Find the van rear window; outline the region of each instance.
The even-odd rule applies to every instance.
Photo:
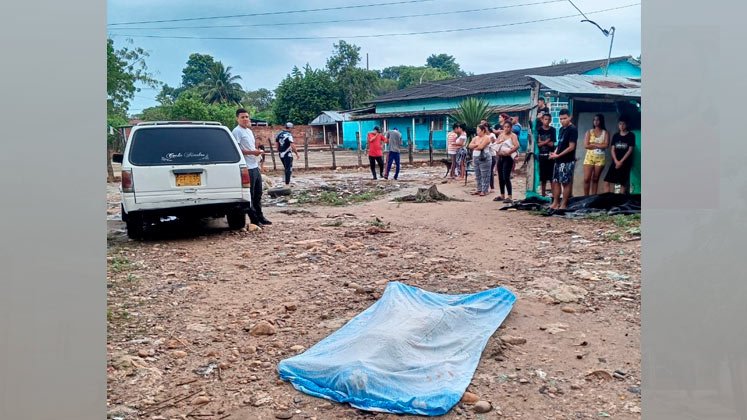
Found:
[[[222,129],[210,127],[192,127],[188,128],[168,127],[156,127],[152,128],[144,128],[136,130],[131,140],[132,144],[129,155],[129,161],[134,165],[142,166],[232,163],[240,162],[241,157],[230,134]]]

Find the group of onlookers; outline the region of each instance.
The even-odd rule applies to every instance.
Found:
[[[455,123],[447,136],[447,152],[451,161],[449,176],[452,180],[464,175],[462,171],[468,154],[471,154],[476,181],[476,188],[471,194],[483,197],[495,191],[495,176],[498,178],[499,193],[493,200],[508,203],[513,202],[511,177],[514,171],[520,145],[519,138],[522,128],[517,118],[504,113],[499,115],[498,123],[491,127],[487,120],[482,120],[476,128],[475,136],[468,141],[467,126],[462,123]],[[539,102],[536,124],[539,176],[542,197],[547,195],[547,182],[551,184],[552,202],[550,209],[565,209],[572,194],[573,179],[576,161],[576,145],[578,141],[578,131],[568,110],[564,109],[559,110],[560,129],[552,128],[549,110],[542,98]],[[611,192],[614,185],[620,185],[624,194],[629,183],[635,145],[635,135],[628,130],[628,119],[622,115],[618,121],[618,132],[610,137],[603,114],[593,116],[592,127],[584,136],[585,155],[583,161],[584,183],[584,195],[597,194],[600,177],[607,162],[607,148],[612,161],[604,179],[606,192]],[[240,108],[236,113],[238,124],[233,133],[242,150],[249,170],[252,193],[251,208],[248,212],[253,224],[268,225],[272,223],[264,217],[261,207],[262,184],[260,166],[263,162],[265,151],[257,147],[250,126],[249,112]],[[392,164],[395,164],[394,180],[398,179],[400,171],[400,152],[402,145],[402,136],[396,127],[383,133],[377,126],[367,136],[367,146],[372,179],[388,179]],[[287,123],[285,129],[276,136],[278,150],[285,170],[284,179],[286,186],[291,182],[293,154],[298,155],[290,130],[294,125]],[[384,145],[388,145],[386,169],[383,160]]]
[[[498,124],[492,127],[485,119],[477,126],[475,136],[468,142],[466,125],[456,122],[447,136],[447,152],[451,161],[450,178],[455,179],[460,167],[460,158],[467,152],[471,153],[475,177],[476,189],[471,194],[483,197],[495,191],[494,178],[498,177],[499,193],[493,200],[508,203],[513,202],[511,178],[518,155],[520,129],[517,118],[501,113]],[[575,168],[578,131],[568,110],[564,109],[559,110],[560,129],[551,126],[551,115],[544,99],[540,99],[536,124],[540,188],[542,196],[547,196],[547,182],[551,185],[552,202],[550,208],[554,210],[566,208],[573,193],[572,188]],[[604,115],[595,114],[592,127],[584,136],[585,155],[583,160],[584,178],[584,195],[597,194],[600,177],[608,162],[607,149],[611,160],[605,179],[605,192],[612,192],[615,185],[619,185],[622,193],[626,192],[629,183],[635,145],[635,136],[628,128],[628,119],[622,115],[618,121],[618,132],[611,136],[606,129]]]
[[[610,149],[611,163],[604,179],[606,192],[612,192],[614,185],[619,185],[622,193],[626,193],[629,183],[633,160],[632,154],[635,147],[635,135],[628,130],[628,118],[621,115],[618,120],[618,131],[611,138],[606,128],[604,115],[597,114],[593,117],[592,128],[585,133],[584,142],[585,153],[583,161],[584,181],[584,195],[597,195],[600,177],[607,163],[607,149]],[[550,180],[552,191],[552,203],[550,208],[554,210],[567,208],[568,202],[573,193],[573,179],[576,161],[576,147],[578,140],[578,130],[573,123],[571,115],[567,109],[560,109],[559,116],[561,126],[555,137],[555,129],[550,126],[551,116],[545,112],[541,117],[541,126],[537,128],[538,135],[540,180],[542,196],[546,195],[546,183]]]

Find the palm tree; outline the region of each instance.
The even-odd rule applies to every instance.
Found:
[[[231,75],[231,66],[225,67],[221,62],[217,62],[209,69],[208,76],[201,86],[204,100],[210,104],[218,103],[239,104],[244,93],[243,89],[237,81],[241,80],[241,76],[235,75]]]
[[[456,110],[449,118],[453,119],[457,122],[464,123],[467,127],[467,132],[469,141],[474,136],[476,127],[478,126],[483,119],[487,120],[492,116],[493,112],[488,102],[481,98],[470,97],[461,101]]]
[[[450,117],[457,122],[466,124],[467,130],[467,141],[465,146],[469,144],[476,133],[476,128],[482,120],[489,120],[493,113],[493,110],[487,101],[481,98],[470,97],[461,101],[456,110]],[[470,154],[460,164],[459,172],[464,176],[465,186],[467,182],[467,176],[469,164]]]

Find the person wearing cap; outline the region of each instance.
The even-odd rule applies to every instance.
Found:
[[[300,158],[299,157],[292,135],[289,130],[289,129],[293,128],[293,123],[287,122],[284,130],[277,134],[276,139],[280,159],[284,167],[284,182],[287,187],[290,183],[291,175],[292,173],[293,157],[291,153],[295,154],[296,158]]]

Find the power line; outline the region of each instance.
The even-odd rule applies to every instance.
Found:
[[[574,4],[572,0],[568,0],[573,7],[586,19],[588,19],[588,17]]]
[[[161,27],[138,27],[116,28],[109,28],[116,30],[163,30],[186,29],[236,28],[245,27],[287,26],[335,23],[358,22],[382,20],[402,19],[409,18],[459,14],[479,12],[520,7],[562,2],[567,0],[547,0],[536,2],[474,9],[449,11],[421,14],[390,16],[356,19],[347,19],[301,22],[260,23],[254,24],[220,25],[198,26],[183,26]]]
[[[378,38],[383,37],[421,35],[459,32],[506,27],[565,19],[581,16],[585,16],[581,14],[570,15],[512,23],[465,28],[449,29],[417,32],[380,34],[341,36],[310,36],[288,37],[215,37],[193,36],[180,36],[146,35],[110,34],[112,36],[116,36],[134,38],[184,39],[217,40],[305,40],[328,39]],[[587,14],[594,14],[601,13],[633,7],[641,4],[640,2],[627,5],[590,12]]]
[[[111,23],[107,26],[123,25],[172,22],[191,21],[220,19],[274,15],[281,15],[303,13],[319,11],[324,11],[348,9],[363,8],[367,8],[379,6],[394,5],[429,2],[435,0],[402,0],[400,1],[359,5],[354,5],[333,7],[310,9],[293,10],[287,11],[266,12],[245,14],[218,16],[204,17],[186,18],[162,20]]]

